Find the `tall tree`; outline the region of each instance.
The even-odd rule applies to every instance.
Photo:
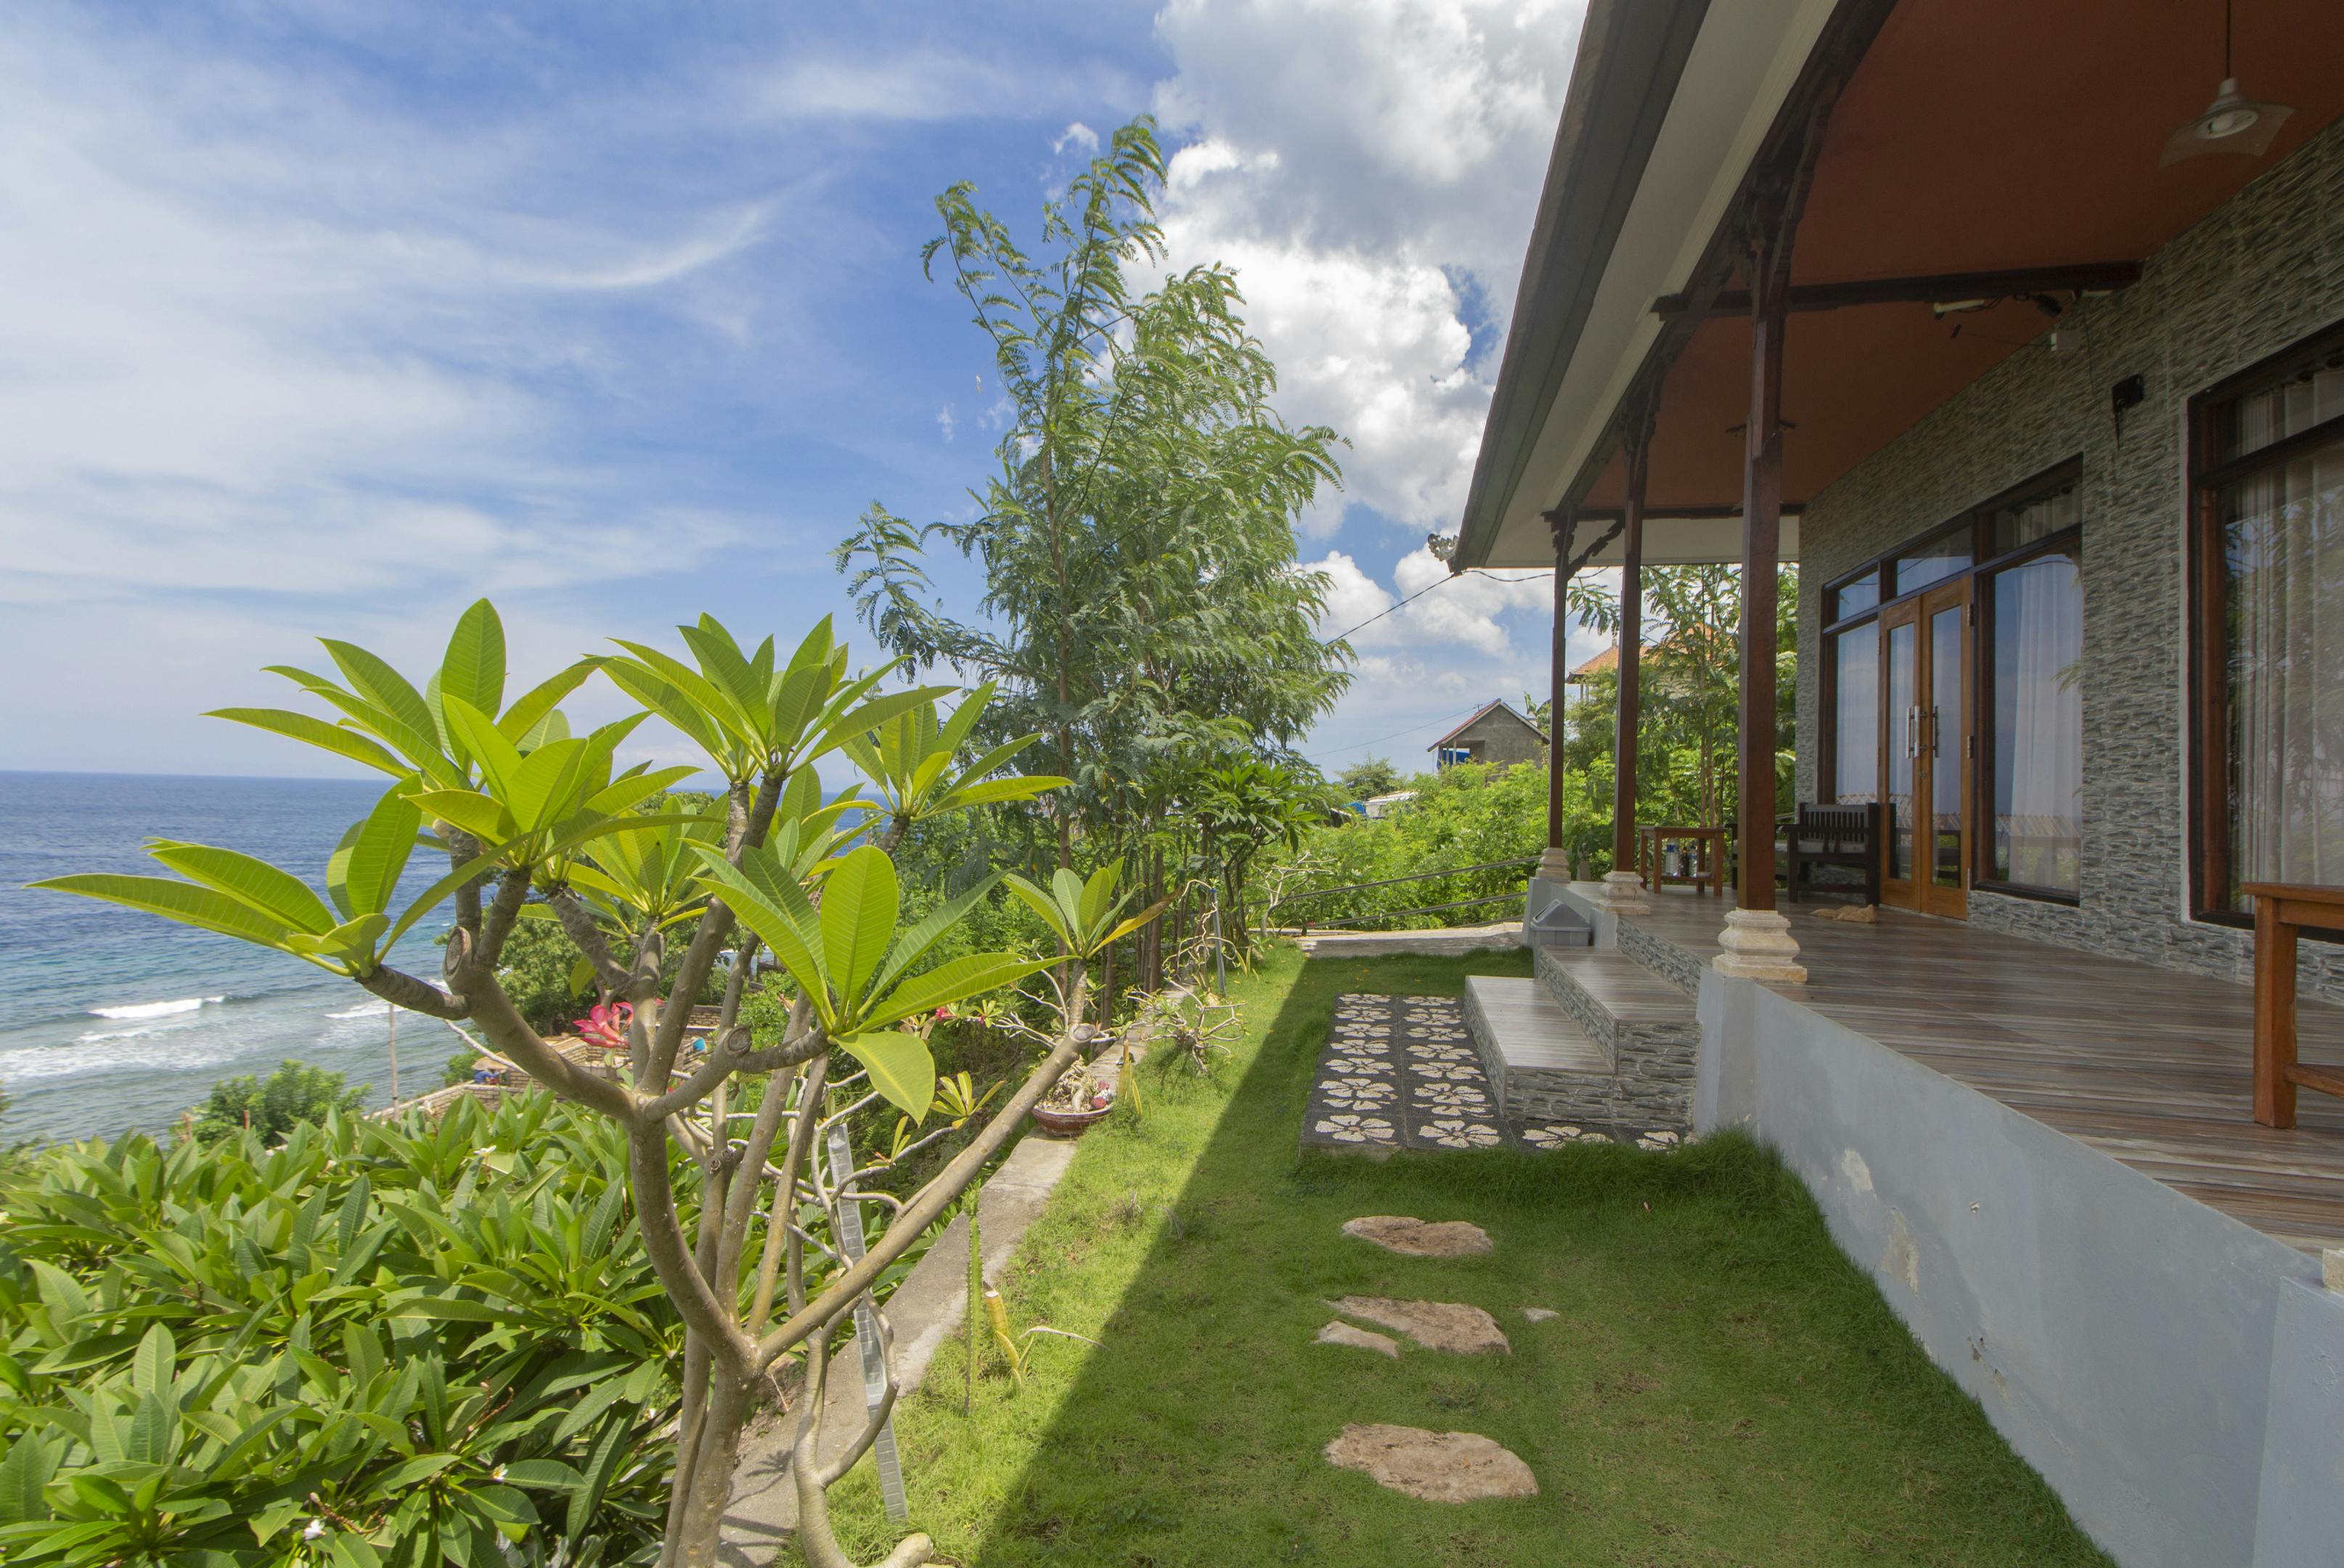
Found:
[[[1649,568],[1644,574],[1644,652],[1641,678],[1640,815],[1646,821],[1691,821],[1712,826],[1733,820],[1739,723],[1740,572],[1734,565]],[[1783,570],[1778,590],[1778,706],[1776,748],[1780,798],[1794,798],[1788,776],[1794,725],[1796,575],[1793,568]],[[1608,761],[1612,754],[1612,717],[1617,700],[1616,676],[1598,676],[1574,716],[1573,762],[1583,749]],[[1570,609],[1597,632],[1617,636],[1621,623],[1616,591],[1599,578],[1585,575],[1570,585]]]
[[[945,231],[924,253],[932,278],[942,267],[993,345],[998,378],[1014,410],[972,521],[916,527],[875,502],[836,553],[862,616],[893,652],[998,684],[987,734],[1042,733],[1034,765],[1075,781],[1050,801],[1060,865],[1071,865],[1077,829],[1121,841],[1171,802],[1197,754],[1284,756],[1347,684],[1348,645],[1320,643],[1313,629],[1329,583],[1298,568],[1291,521],[1325,484],[1339,483],[1332,430],[1288,427],[1271,408],[1275,367],[1243,323],[1235,274],[1215,264],[1172,272],[1145,293],[1133,281],[1165,256],[1154,207],[1165,165],[1149,120],[1118,130],[1106,151],[1043,210],[1043,255],[1029,255],[964,182],[937,199]],[[937,609],[920,556],[937,535],[981,564],[986,587],[976,621],[955,621]]]

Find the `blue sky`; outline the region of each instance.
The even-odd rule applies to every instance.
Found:
[[[483,591],[500,604],[523,675],[549,670],[609,634],[655,637],[702,611],[787,640],[844,603],[828,551],[873,499],[917,520],[963,514],[999,427],[985,346],[954,294],[920,275],[937,190],[964,177],[1024,230],[1098,137],[1141,111],[1157,114],[1177,158],[1162,216],[1177,263],[1228,260],[1282,372],[1283,411],[1347,433],[1347,490],[1304,520],[1301,552],[1338,579],[1325,630],[1338,632],[1440,575],[1422,539],[1455,528],[1577,33],[1576,0],[1152,0],[1152,4],[572,6],[342,3],[147,6],[16,0],[0,53],[0,642],[15,677],[0,693],[0,767],[207,773],[322,772],[305,752],[195,717],[204,708],[282,698],[262,663],[311,662],[321,632],[426,667],[458,608]],[[1366,633],[1356,688],[1304,748],[1335,768],[1375,751],[1409,764],[1444,724],[1488,698],[1543,690],[1549,583],[1480,580],[1440,588]],[[975,598],[955,561],[936,572],[950,604]]]

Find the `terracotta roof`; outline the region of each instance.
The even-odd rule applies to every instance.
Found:
[[[1602,650],[1573,669],[1566,679],[1571,683],[1578,683],[1593,674],[1612,673],[1617,670],[1620,662],[1616,644]]]
[[[1487,703],[1447,733],[1430,744],[1427,750],[1436,750],[1445,745],[1494,711],[1500,710],[1537,735],[1542,744],[1549,740],[1546,733],[1501,699]]]

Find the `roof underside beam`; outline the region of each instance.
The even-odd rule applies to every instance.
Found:
[[[1882,303],[1951,304],[2016,298],[2119,291],[2139,280],[2141,263],[2127,260],[1992,271],[1945,274],[1791,286],[1786,307],[1794,313]],[[1706,314],[1714,318],[1750,315],[1752,294],[1746,288],[1719,290]],[[1662,317],[1681,317],[1696,307],[1693,295],[1680,293],[1655,298],[1651,309]]]

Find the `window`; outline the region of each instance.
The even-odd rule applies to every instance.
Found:
[[[2077,542],[2071,538],[2019,563],[1996,570],[1985,580],[1985,602],[1991,621],[1990,727],[1987,732],[1985,782],[1992,815],[1983,880],[2071,896],[2080,891],[2082,755],[2081,750],[2082,593]]]
[[[1966,523],[1914,547],[1895,559],[1894,565],[1894,591],[1901,596],[1948,578],[1968,568],[1973,559],[1972,528]]]
[[[2193,403],[2196,764],[2191,783],[2197,858],[2194,902],[2202,916],[2241,920],[2248,907],[2238,890],[2244,882],[2344,883],[2344,329],[2336,329],[2214,389]]]
[[[1827,589],[1823,706],[1826,729],[1819,788],[1842,804],[1885,801],[1894,824],[1886,865],[1891,877],[1910,876],[1921,848],[1912,835],[1915,761],[1906,737],[1882,734],[1883,713],[1904,713],[1915,706],[1916,632],[1909,622],[1883,632],[1874,611],[1967,574],[1979,632],[1971,641],[1976,760],[1937,769],[1938,813],[1975,810],[1974,881],[2005,892],[2073,902],[2080,893],[2083,667],[2080,462],[2073,460],[1893,551]],[[1933,661],[1939,679],[1950,681],[1962,666],[1958,649]],[[1960,802],[1965,776],[1974,783],[1974,808]],[[1959,878],[1958,869],[1939,862],[1939,874]]]
[[[1470,745],[1461,746],[1445,746],[1439,749],[1438,764],[1442,767],[1473,762],[1473,749]]]
[[[1824,619],[1828,625],[1876,607],[1880,601],[1881,568],[1875,566],[1828,591]]]
[[[1878,744],[1881,707],[1879,683],[1879,637],[1876,623],[1869,623],[1832,638],[1833,708],[1832,798],[1842,804],[1863,804],[1875,800],[1879,786]]]

